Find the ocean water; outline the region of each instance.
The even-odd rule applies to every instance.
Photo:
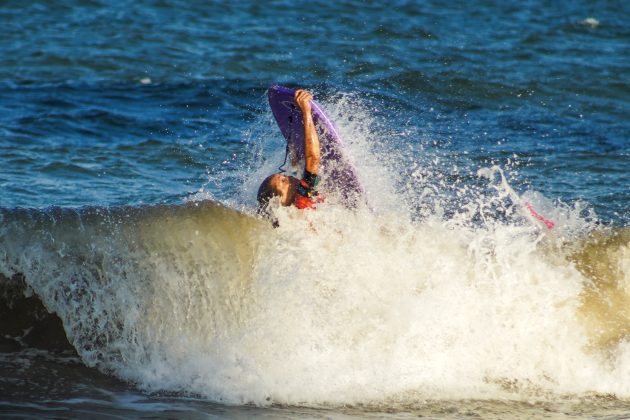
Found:
[[[285,0],[266,2],[125,1],[1,2],[0,20],[0,414],[37,417],[136,416],[203,418],[252,416],[316,418],[391,417],[626,417],[630,411],[630,147],[630,6],[624,1],[443,3],[439,2],[310,2],[307,8]],[[283,163],[285,146],[266,102],[266,88],[275,83],[310,89],[335,121],[366,191],[366,205],[349,211],[331,198],[315,212],[276,208],[277,230],[255,215],[255,195],[259,182]],[[551,230],[536,215],[554,222]]]

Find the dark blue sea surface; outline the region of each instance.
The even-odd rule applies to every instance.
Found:
[[[227,195],[234,186],[207,182],[219,172],[240,171],[250,158],[247,145],[253,120],[269,114],[264,98],[266,87],[275,82],[307,87],[323,98],[341,92],[363,98],[369,112],[393,130],[402,129],[412,136],[383,138],[383,142],[403,149],[402,143],[423,143],[427,160],[436,155],[456,156],[464,165],[458,171],[472,173],[489,162],[505,165],[508,158],[520,163],[520,174],[511,181],[522,191],[530,187],[553,200],[584,201],[603,221],[626,225],[630,217],[629,87],[630,59],[630,7],[627,2],[498,2],[443,4],[439,2],[311,2],[306,10],[287,2],[198,2],[176,1],[128,2],[73,1],[36,3],[4,2],[0,12],[0,130],[0,206],[43,207],[177,202],[201,188],[216,188],[219,195]],[[394,170],[405,172],[404,164]]]
[[[622,418],[627,415],[630,318],[627,314],[630,219],[630,2],[624,1],[313,1],[302,4],[288,1],[80,0],[26,2],[9,0],[0,2],[0,414],[11,416],[55,417],[59,416],[250,417],[480,416],[486,418],[561,416]],[[257,183],[282,161],[284,145],[267,103],[266,90],[271,84],[308,88],[336,119],[373,207],[367,213],[315,213],[311,238],[291,219],[272,234],[254,214]],[[521,195],[557,224],[549,236],[527,210]],[[381,202],[410,211],[402,217]],[[317,217],[338,217],[328,225]]]

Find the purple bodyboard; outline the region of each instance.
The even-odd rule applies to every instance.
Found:
[[[321,187],[322,191],[338,194],[347,206],[355,206],[362,199],[364,192],[357,175],[357,171],[344,154],[344,146],[336,128],[319,104],[314,99],[311,103],[314,123],[320,142],[321,155],[320,166],[320,173],[322,177]],[[293,99],[295,90],[276,85],[268,88],[268,98],[272,112],[281,131],[287,142],[293,146],[298,157],[304,158],[304,129],[302,112]]]

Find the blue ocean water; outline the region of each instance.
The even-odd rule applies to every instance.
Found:
[[[0,333],[0,413],[55,417],[57,413],[134,416],[243,416],[318,417],[422,415],[496,417],[557,415],[624,417],[629,409],[630,318],[627,314],[630,250],[630,5],[624,1],[424,2],[313,1],[305,7],[289,1],[126,1],[72,0],[29,3],[3,0],[0,11]],[[266,88],[274,83],[310,89],[338,123],[367,192],[370,211],[329,208],[308,215],[311,230],[305,235],[301,217],[280,212],[281,228],[273,231],[254,215],[257,182],[283,162],[284,146],[266,101]],[[521,197],[557,224],[552,232],[531,218]]]
[[[310,88],[323,97],[342,91],[366,99],[371,115],[394,131],[407,131],[407,137],[392,136],[381,141],[402,148],[401,143],[424,143],[426,156],[445,154],[461,160],[460,172],[471,173],[489,162],[507,165],[507,159],[518,161],[521,170],[512,182],[522,190],[532,188],[553,200],[583,201],[605,222],[627,225],[630,183],[628,78],[630,30],[626,24],[630,11],[626,2],[586,2],[468,3],[446,6],[438,2],[380,4],[315,2],[305,11],[286,2],[125,2],[74,1],[38,3],[5,2],[0,12],[2,31],[0,78],[1,207],[76,206],[176,202],[201,188],[219,171],[238,171],[249,158],[247,144],[252,122],[269,112],[263,98],[267,86],[275,82]],[[234,185],[210,185],[221,195]]]

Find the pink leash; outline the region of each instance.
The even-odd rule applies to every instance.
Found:
[[[550,230],[554,228],[555,224],[554,222],[548,219],[547,219],[535,211],[533,207],[529,202],[524,202],[524,206],[529,210],[533,217],[545,224],[548,229]]]

